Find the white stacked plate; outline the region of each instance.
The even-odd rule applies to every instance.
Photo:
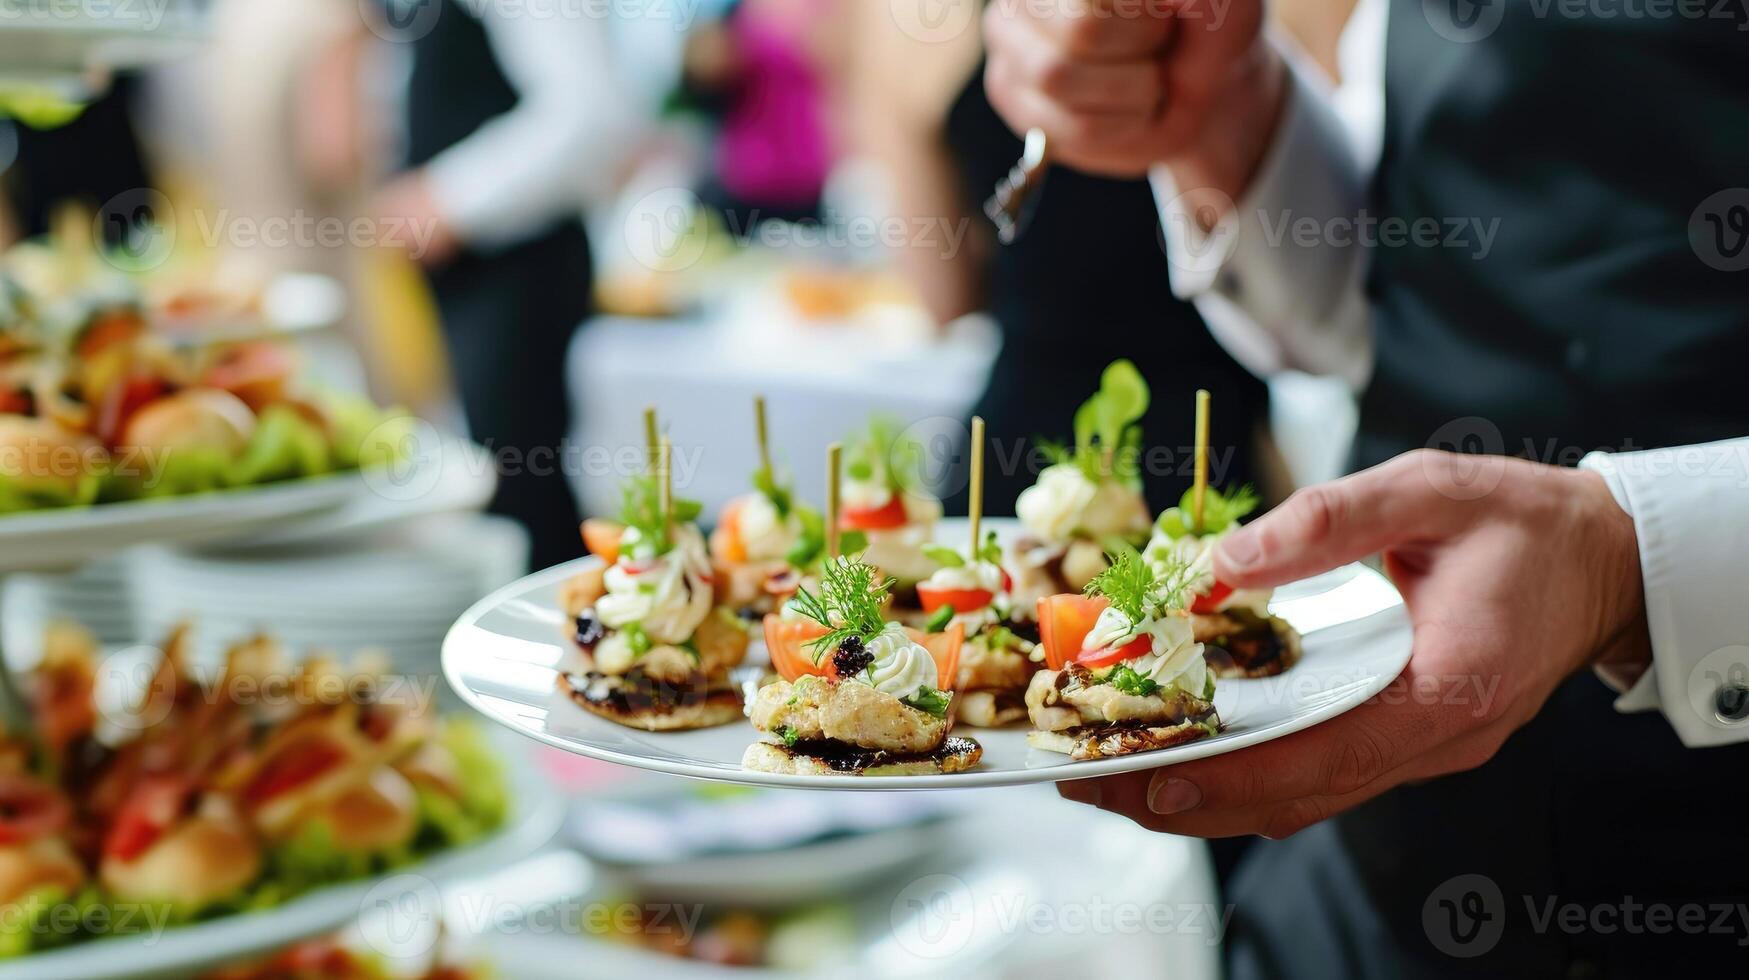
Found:
[[[455,515],[412,522],[343,543],[196,555],[159,547],[142,548],[109,558],[69,576],[18,576],[8,582],[0,612],[0,643],[13,670],[33,663],[45,623],[61,619],[86,625],[108,646],[157,643],[181,620],[196,624],[194,653],[197,663],[217,664],[228,646],[259,632],[271,633],[296,655],[323,648],[345,655],[372,648],[387,652],[397,673],[436,677],[442,637],[455,618],[482,594],[518,577],[527,565],[527,533],[507,519],[477,515]]]

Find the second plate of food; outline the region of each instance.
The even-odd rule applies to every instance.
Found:
[[[647,731],[626,727],[585,711],[561,691],[560,677],[582,668],[582,653],[568,638],[568,620],[560,607],[560,586],[599,559],[587,558],[535,573],[488,596],[465,613],[448,634],[442,654],[446,676],[462,698],[492,720],[549,745],[592,758],[669,774],[736,783],[823,789],[906,790],[1040,783],[1146,769],[1224,754],[1294,733],[1336,717],[1377,695],[1398,676],[1410,657],[1411,632],[1402,599],[1386,578],[1360,563],[1278,589],[1269,610],[1294,625],[1303,636],[1303,656],[1289,671],[1274,677],[1220,681],[1214,699],[1223,728],[1212,737],[1164,749],[1083,761],[1028,746],[1027,725],[999,728],[956,727],[953,734],[974,739],[983,749],[976,766],[961,772],[884,776],[849,774],[794,775],[745,769],[741,760],[759,734],[745,721],[686,731]],[[750,663],[763,663],[757,644]]]

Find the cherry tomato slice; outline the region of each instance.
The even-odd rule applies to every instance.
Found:
[[[347,756],[339,746],[322,737],[301,742],[283,750],[266,764],[245,789],[243,795],[244,801],[251,807],[258,806],[279,795],[306,784],[343,762]]]
[[[123,803],[104,840],[103,855],[125,861],[131,861],[146,851],[182,816],[194,789],[192,781],[180,775],[155,775],[144,777],[134,788]]]
[[[908,518],[904,503],[900,495],[895,492],[884,505],[874,508],[845,508],[842,513],[840,523],[843,528],[859,530],[873,530],[890,529],[905,526]]]
[[[1211,614],[1219,611],[1220,604],[1234,593],[1235,588],[1228,584],[1216,581],[1207,594],[1200,594],[1195,597],[1190,608],[1191,612],[1201,614]]]
[[[926,634],[918,630],[908,629],[907,633],[913,640],[927,649],[936,663],[938,672],[937,689],[944,691],[952,691],[956,684],[959,659],[965,636],[964,624],[956,623],[943,632]]]
[[[1038,599],[1037,612],[1041,643],[1045,653],[1046,663],[1050,669],[1060,670],[1080,654],[1084,638],[1094,625],[1099,615],[1110,603],[1105,597],[1092,597],[1076,594],[1059,594]]]
[[[718,523],[710,538],[710,551],[719,562],[732,565],[745,563],[748,559],[745,542],[740,533],[740,519],[746,498],[735,498],[727,503],[719,517]]]
[[[581,531],[584,544],[591,553],[598,556],[608,565],[614,564],[617,560],[625,527],[617,522],[598,518],[591,518],[582,522]]]
[[[48,784],[24,774],[10,773],[0,775],[0,845],[20,844],[57,833],[66,828],[72,816],[71,806],[65,796]]]
[[[967,613],[986,607],[994,600],[994,594],[988,590],[932,587],[925,583],[920,583],[917,587],[918,596],[924,612],[931,614],[944,606],[952,606],[956,613]]]
[[[837,676],[830,651],[821,652],[817,647],[807,646],[808,642],[824,635],[828,631],[816,623],[805,621],[785,621],[779,614],[768,614],[763,621],[767,648],[774,670],[784,679],[792,682],[805,674],[830,678]],[[816,664],[814,656],[821,658]]]
[[[1150,652],[1152,646],[1151,637],[1142,634],[1122,646],[1091,651],[1084,651],[1076,657],[1076,662],[1091,669],[1097,669],[1140,657]]]

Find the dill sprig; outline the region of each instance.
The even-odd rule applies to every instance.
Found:
[[[827,629],[827,634],[808,642],[807,646],[814,648],[816,659],[821,652],[834,650],[852,636],[866,642],[887,628],[881,609],[896,580],[890,578],[882,579],[872,566],[851,557],[840,557],[823,562],[818,593],[801,587],[792,601],[798,612]]]
[[[1112,606],[1133,622],[1138,622],[1184,605],[1189,579],[1189,563],[1169,558],[1160,562],[1150,562],[1135,550],[1121,550],[1108,553],[1109,566],[1087,585],[1085,593],[1090,596],[1105,596]]]

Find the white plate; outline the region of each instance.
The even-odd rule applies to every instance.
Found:
[[[496,481],[484,452],[463,441],[441,436],[424,424],[417,427],[417,450],[392,466],[202,494],[0,515],[0,573],[66,570],[127,547],[150,542],[176,544],[273,540],[275,544],[333,535],[348,535],[410,517],[474,508],[490,496]]]
[[[580,669],[580,653],[562,637],[564,618],[555,601],[559,583],[597,559],[585,558],[531,575],[488,596],[465,613],[447,635],[442,653],[445,675],[463,700],[492,719],[539,741],[580,755],[665,773],[727,782],[821,789],[906,790],[1038,783],[1144,769],[1227,753],[1296,732],[1334,717],[1372,698],[1400,673],[1410,656],[1411,634],[1399,594],[1383,576],[1359,563],[1278,590],[1271,610],[1299,628],[1305,637],[1303,661],[1278,678],[1219,682],[1215,702],[1226,729],[1216,737],[1164,750],[1085,762],[1029,748],[1024,728],[955,730],[978,740],[985,749],[979,767],[963,773],[897,777],[793,776],[743,770],[739,760],[757,733],[746,723],[690,732],[650,733],[619,726],[584,711],[554,689],[559,672]]]
[[[89,507],[46,510],[0,516],[0,572],[65,570],[126,547],[149,542],[182,542],[232,537],[336,508],[357,494],[370,492],[360,474],[352,473],[205,494],[104,504]]]
[[[158,937],[118,937],[94,941],[11,960],[0,961],[0,980],[101,980],[127,977],[192,976],[225,963],[277,950],[314,936],[327,934],[355,920],[365,911],[413,892],[492,871],[527,856],[550,840],[563,821],[563,804],[536,774],[524,742],[494,737],[493,744],[503,761],[513,796],[511,817],[498,833],[467,848],[438,854],[394,871],[382,879],[364,879],[316,890],[273,908],[166,930]]]

